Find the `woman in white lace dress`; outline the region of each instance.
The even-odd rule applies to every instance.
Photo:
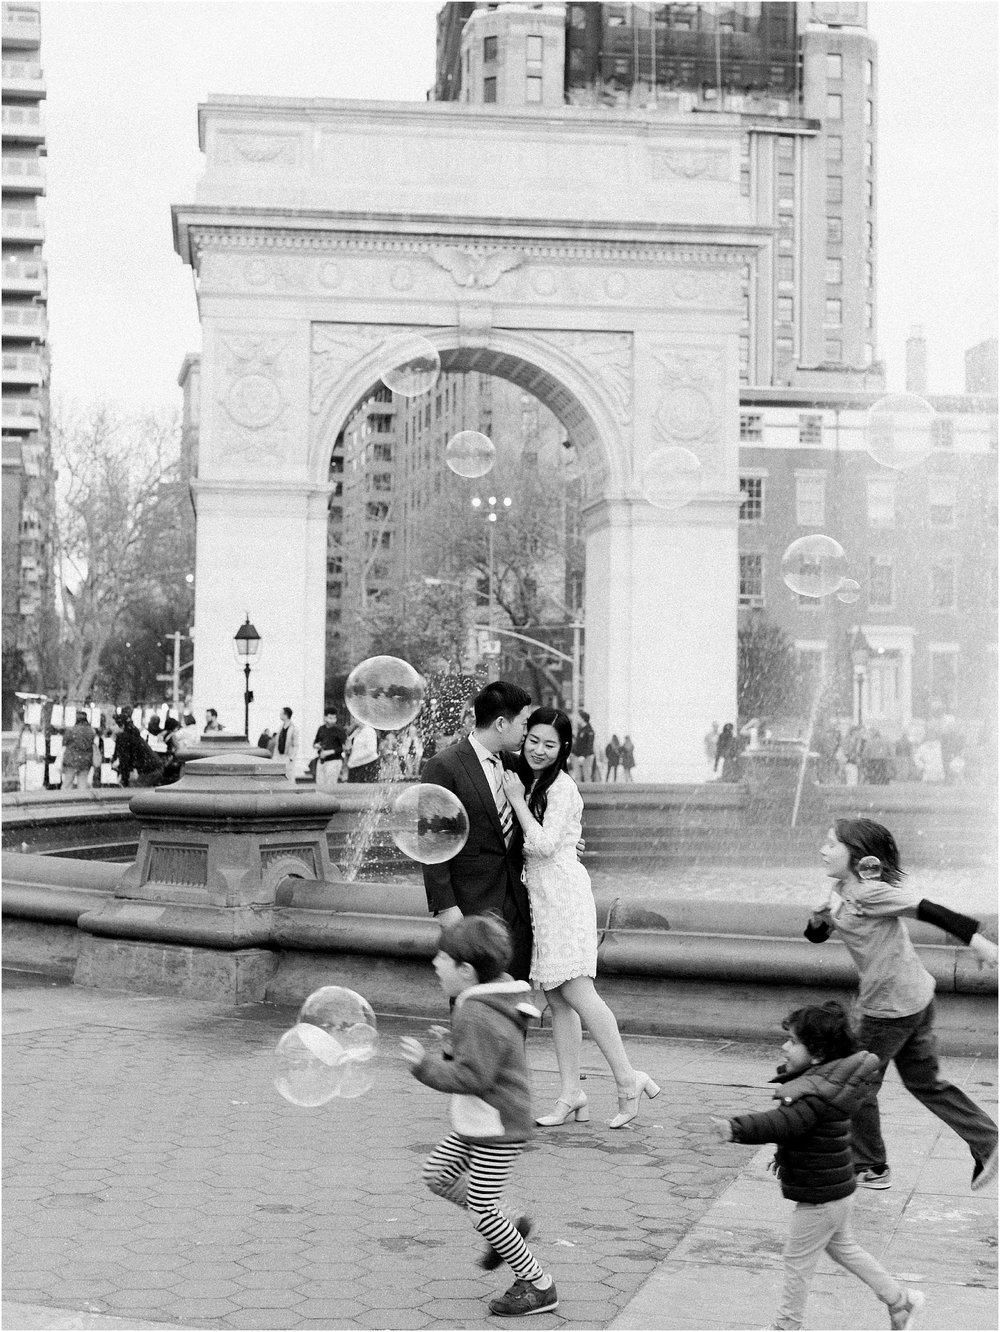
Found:
[[[619,1129],[636,1117],[642,1095],[653,1097],[661,1090],[649,1077],[631,1066],[613,1013],[594,988],[597,965],[597,933],[596,910],[589,876],[576,855],[581,834],[583,800],[566,767],[572,747],[572,725],[563,711],[540,707],[528,718],[526,738],[516,771],[504,771],[504,790],[524,833],[525,881],[530,901],[534,941],[531,974],[532,983],[544,990],[552,1015],[553,1037],[562,1088],[554,1112],[535,1121],[544,1126],[561,1124],[571,1117],[583,1122],[589,1119],[588,1098],[579,1085],[583,1022],[612,1069],[617,1084],[619,1112],[609,1126]]]

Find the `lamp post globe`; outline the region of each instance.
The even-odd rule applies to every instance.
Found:
[[[242,669],[245,677],[244,700],[244,729],[248,742],[250,737],[249,728],[249,706],[254,697],[250,687],[251,664],[259,660],[262,642],[261,636],[251,622],[247,612],[244,622],[239,628],[234,638],[234,650],[238,664]]]

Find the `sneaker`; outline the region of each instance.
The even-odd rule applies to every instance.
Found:
[[[503,1256],[490,1244],[478,1261],[478,1266],[486,1271],[492,1271],[499,1267],[504,1261]],[[522,1215],[513,1225],[522,1238],[526,1240],[532,1232],[533,1224],[531,1218]]]
[[[983,1189],[996,1178],[998,1171],[998,1149],[996,1145],[987,1158],[985,1162],[977,1160],[974,1169],[971,1185],[971,1191],[977,1192]]]
[[[887,1165],[878,1170],[872,1167],[864,1168],[856,1173],[856,1182],[861,1187],[876,1190],[884,1190],[890,1188],[892,1183],[890,1170]]]
[[[916,1318],[925,1305],[925,1297],[921,1291],[909,1289],[904,1291],[904,1302],[898,1305],[889,1307],[891,1329],[898,1330],[910,1329],[914,1327]]]
[[[489,1308],[492,1313],[499,1316],[525,1316],[553,1311],[558,1305],[558,1298],[555,1284],[553,1281],[546,1290],[539,1290],[532,1282],[518,1278],[511,1287],[501,1296],[490,1301]]]

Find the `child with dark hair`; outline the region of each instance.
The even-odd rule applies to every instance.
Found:
[[[823,1251],[869,1286],[889,1310],[891,1329],[910,1329],[925,1301],[922,1292],[904,1289],[854,1238],[851,1220],[856,1183],[850,1143],[850,1111],[878,1070],[878,1058],[857,1048],[844,1008],[835,1002],[797,1009],[782,1023],[788,1033],[774,1082],[780,1084],[773,1096],[781,1103],[773,1110],[712,1121],[720,1138],[725,1142],[777,1144],[774,1166],[784,1196],[796,1204],[784,1253],[784,1287],[773,1329],[801,1329],[812,1276]]]
[[[902,919],[905,915],[930,923],[962,940],[985,964],[997,965],[997,946],[979,932],[979,922],[922,898],[902,886],[903,873],[895,840],[887,828],[869,819],[838,819],[819,852],[828,876],[835,881],[827,902],[811,916],[804,937],[819,944],[834,934],[846,945],[859,972],[860,1044],[879,1058],[879,1071],[853,1113],[853,1148],[861,1186],[886,1190],[892,1182],[881,1131],[877,1094],[889,1061],[893,1061],[906,1089],[965,1140],[973,1156],[972,1190],[979,1191],[997,1176],[997,1126],[964,1092],[940,1078],[933,1025],[935,981],[918,957]]]
[[[490,1312],[502,1316],[521,1316],[552,1311],[559,1305],[556,1287],[526,1246],[532,1223],[524,1216],[514,1225],[499,1210],[499,1199],[512,1169],[532,1131],[530,1091],[525,1053],[527,1021],[540,1014],[526,999],[530,986],[505,974],[513,952],[508,927],[498,917],[469,915],[443,931],[433,965],[442,989],[454,1002],[451,1035],[439,1053],[430,1054],[416,1038],[402,1037],[401,1046],[415,1078],[436,1090],[451,1093],[452,1132],[434,1149],[423,1167],[423,1178],[431,1191],[469,1212],[476,1230],[486,1238],[489,1247],[479,1265],[490,1271],[505,1261],[516,1276],[513,1286],[490,1302]]]

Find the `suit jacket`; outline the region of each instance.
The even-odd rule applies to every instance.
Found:
[[[523,834],[516,816],[510,846],[505,846],[494,795],[475,750],[467,738],[437,753],[428,761],[421,776],[422,782],[437,784],[455,793],[465,807],[470,823],[469,837],[463,849],[449,861],[423,866],[423,876],[429,909],[434,912],[456,905],[466,914],[483,914],[493,911],[504,916],[505,899],[512,898],[521,917],[530,924],[530,909],[526,890],[522,882],[523,858]]]

